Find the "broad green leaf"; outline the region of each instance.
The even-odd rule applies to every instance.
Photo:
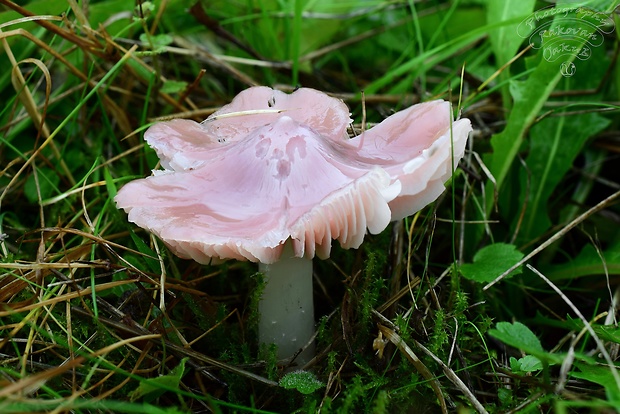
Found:
[[[531,321],[539,326],[545,326],[562,329],[568,331],[580,332],[584,329],[584,325],[581,320],[567,315],[565,320],[561,320],[546,317],[538,313]],[[620,344],[620,328],[612,325],[591,324],[592,329],[601,340],[605,342],[612,342]],[[596,358],[577,352],[575,354],[576,360],[588,363],[596,363]]]
[[[560,4],[569,5],[577,3],[581,6],[586,7],[589,9],[608,14],[615,10],[619,3],[619,0],[561,0],[557,2]]]
[[[602,386],[605,388],[607,399],[616,403],[620,402],[620,389],[619,384],[617,384],[611,372],[611,367],[604,365],[589,365],[582,363],[576,363],[575,365],[579,368],[580,372],[572,372],[571,375],[576,378],[582,379],[593,382]],[[620,369],[620,367],[616,367],[616,369]]]
[[[163,84],[160,90],[160,92],[170,94],[182,92],[188,86],[187,82],[181,81],[166,80]]]
[[[543,367],[543,365],[539,358],[532,355],[527,355],[523,357],[518,359],[511,357],[510,360],[511,371],[518,374],[540,371]]]
[[[508,174],[509,170],[521,147],[527,130],[531,125],[542,107],[555,87],[561,76],[557,63],[541,60],[538,66],[531,74],[527,81],[511,84],[514,103],[506,125],[503,131],[491,137],[491,145],[494,152],[485,157],[485,161],[496,181],[497,190],[499,192]],[[494,189],[491,182],[487,187],[487,215],[492,211],[491,207],[494,200]]]
[[[526,81],[514,82],[511,89],[513,95],[514,105],[511,112],[504,130],[491,138],[493,153],[485,157],[485,162],[495,179],[497,190],[501,192],[502,186],[517,155],[523,144],[526,132],[532,125],[539,112],[562,77],[561,64],[570,64],[576,57],[576,53],[566,54],[559,57],[548,57],[548,49],[541,47],[537,56],[538,64]],[[584,38],[576,37],[571,44],[575,50],[580,51],[585,42],[585,37],[593,32],[594,28],[589,25],[581,24],[578,19],[568,19],[561,14],[557,14],[550,31],[561,25],[564,30],[576,26],[585,33]],[[489,181],[486,192],[487,200],[487,215],[491,213],[494,200],[494,186]]]
[[[491,0],[487,0],[487,22],[501,22],[505,24],[493,30],[489,31],[489,38],[493,52],[495,56],[496,68],[508,63],[517,53],[521,44],[528,38],[532,29],[529,25],[525,24],[526,21],[531,14],[534,8],[535,0],[507,0],[501,1]],[[497,81],[500,84],[506,85],[511,76],[511,67],[506,67],[500,74]],[[512,105],[510,95],[506,86],[500,89],[504,106],[508,110]]]
[[[300,370],[298,371],[291,372],[283,376],[279,382],[280,386],[286,389],[295,389],[303,394],[310,394],[319,389],[325,386],[322,382],[318,380],[314,374]]]
[[[530,33],[527,29],[527,25],[520,25],[525,19],[534,10],[535,0],[505,0],[501,1],[493,0],[487,0],[487,18],[488,22],[505,22],[505,25],[489,31],[489,38],[496,58],[497,68],[506,63],[517,53],[520,46]]]
[[[529,353],[537,353],[544,352],[541,342],[531,330],[525,325],[519,322],[510,323],[508,322],[498,322],[495,329],[489,330],[489,334],[509,345]]]
[[[60,181],[59,177],[53,170],[46,168],[39,168],[37,171],[38,184],[42,201],[43,200],[52,196]],[[29,202],[34,203],[38,203],[38,198],[37,183],[34,174],[28,175],[28,177],[24,186],[24,193]]]
[[[540,341],[528,327],[518,322],[513,323],[503,322],[498,322],[495,329],[488,330],[490,335],[513,347],[521,350],[528,354],[534,356],[542,362],[546,362],[550,364],[561,364],[564,360],[566,356],[565,354],[550,353],[543,350]],[[571,329],[570,326],[578,327],[577,323],[566,323],[565,321],[551,320],[538,315],[535,320],[538,323],[545,321],[550,323],[543,323],[551,326]],[[590,364],[596,363],[596,359],[586,354],[575,352],[575,361],[581,361]],[[531,360],[526,362],[526,366],[534,367]]]
[[[495,329],[489,330],[489,335],[493,336],[506,344],[523,351],[536,357],[542,361],[546,361],[552,364],[561,364],[564,358],[562,355],[549,353],[544,350],[540,341],[532,331],[526,326],[519,322],[510,323],[506,322],[498,322]]]
[[[498,339],[508,345],[523,351],[527,354],[537,358],[541,363],[546,362],[550,364],[561,364],[564,359],[564,355],[548,353],[544,350],[540,341],[532,331],[526,326],[519,322],[510,323],[506,322],[500,322],[496,324],[496,328],[488,331],[489,335]],[[518,368],[525,372],[524,368],[533,369],[537,366],[532,358],[524,361],[517,360],[511,363],[511,367]]]
[[[173,40],[172,36],[168,34],[148,35],[144,33],[139,36],[140,41],[148,45],[151,45],[154,51],[159,51],[165,46],[172,44]]]
[[[146,68],[135,60],[132,59],[128,61],[128,66],[129,66],[142,78],[148,82],[155,76],[154,72]]]
[[[171,390],[179,390],[179,384],[185,372],[185,364],[188,358],[183,358],[177,366],[168,374],[154,378],[150,378],[140,382],[140,384],[130,395],[131,401],[135,401],[140,398],[144,398],[145,402],[151,402],[165,392]]]
[[[615,275],[620,274],[620,239],[607,246],[605,250],[601,252],[603,260],[595,248],[589,244],[583,247],[580,253],[573,259],[566,263],[550,266],[544,269],[544,274],[549,278],[554,281],[566,279],[572,279],[583,276],[592,275],[603,275],[607,272]]]
[[[479,282],[484,283],[492,281],[516,263],[523,258],[523,253],[517,250],[514,245],[501,243],[497,243],[485,247],[479,250],[473,258],[473,263],[469,264],[463,264],[460,268],[461,273],[465,278]],[[518,268],[509,275],[513,276],[522,272],[522,268]]]
[[[117,193],[117,189],[112,176],[110,172],[108,167],[104,167],[104,175],[106,187],[110,199],[114,199]]]
[[[147,16],[156,10],[156,6],[153,2],[149,1],[145,1],[143,2],[142,2],[137,6],[135,8],[136,13],[142,13]]]
[[[546,118],[532,127],[530,134],[530,146],[529,155],[526,160],[527,170],[521,170],[522,188],[520,205],[526,205],[526,209],[520,235],[524,240],[531,240],[539,236],[547,230],[551,224],[547,209],[551,207],[547,203],[553,192],[564,176],[569,171],[587,139],[601,131],[609,125],[610,121],[595,113],[577,115]],[[529,180],[529,185],[524,184]]]
[[[591,324],[592,328],[598,337],[603,341],[608,342],[612,342],[620,344],[620,328],[613,325],[609,325]],[[584,329],[584,324],[580,319],[576,319],[569,316],[567,316],[565,321],[563,321],[555,326],[560,326],[566,329],[574,331],[580,331]]]
[[[620,344],[620,328],[612,325],[592,325],[595,332],[600,339],[604,341],[608,341]]]

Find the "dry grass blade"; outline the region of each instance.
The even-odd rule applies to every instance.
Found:
[[[612,407],[619,375],[600,356],[615,362],[619,349],[614,336],[619,290],[613,294],[618,268],[620,194],[616,171],[618,125],[611,112],[620,108],[610,82],[620,50],[612,40],[613,11],[595,15],[609,22],[591,59],[574,59],[578,74],[555,84],[559,64],[541,58],[545,48],[527,46],[516,29],[527,7],[498,7],[499,2],[379,2],[371,7],[366,0],[339,2],[213,2],[161,1],[0,0],[0,90],[5,102],[0,117],[0,412],[262,412],[381,413],[425,411],[517,412],[535,409],[548,412],[564,404],[573,412]],[[262,283],[254,263],[232,261],[202,264],[180,258],[157,236],[136,227],[114,201],[120,189],[133,178],[149,176],[162,150],[148,146],[143,133],[156,122],[182,117],[202,123],[246,87],[264,84],[289,95],[300,87],[314,88],[348,104],[350,138],[363,134],[368,155],[396,143],[378,124],[411,104],[442,98],[453,105],[452,116],[469,118],[474,129],[458,172],[443,183],[447,190],[428,208],[393,225],[391,234],[366,234],[359,249],[341,249],[334,243],[329,260],[313,261],[317,355],[302,369],[326,386],[307,394],[279,383],[294,366],[256,338]],[[526,278],[543,266],[552,281],[561,280],[572,292],[559,296],[538,278],[540,289],[495,281],[488,286],[460,278],[453,262],[483,266],[483,247],[504,242],[532,251],[522,262]],[[513,360],[486,342],[496,321],[521,321],[551,354],[567,354],[562,363],[540,370],[527,359]],[[520,123],[526,127],[506,178],[513,184],[500,193],[486,161],[502,159],[506,127]],[[218,115],[205,122],[239,122],[256,117],[277,118],[292,113],[275,108]],[[588,320],[565,319],[567,296]],[[231,212],[230,218],[242,233],[251,222]],[[200,203],[222,202],[219,193],[202,192]],[[249,182],[227,175],[230,193]],[[548,13],[538,28],[567,16]],[[282,156],[309,159],[300,148]],[[396,148],[384,165],[406,155]],[[587,380],[586,367],[606,383]],[[249,207],[263,197],[237,199]],[[169,230],[176,233],[179,221],[170,217]],[[528,2],[534,15],[543,2]],[[332,113],[322,113],[324,124],[331,124]],[[589,273],[608,276],[593,283]],[[546,153],[543,166],[532,156]],[[500,221],[480,220],[493,212]],[[531,320],[533,302],[541,316]],[[325,145],[340,152],[342,142]],[[535,209],[531,195],[541,198]]]
[[[166,121],[179,118],[199,119],[203,119],[207,117],[219,109],[219,107],[215,108],[203,108],[195,110],[185,111],[181,112],[177,112],[169,115],[164,115],[148,119],[149,121],[154,122]]]
[[[221,114],[212,117],[202,122],[207,123],[226,118],[236,117],[243,116],[251,115],[272,114],[277,114],[291,110],[300,109],[302,108],[288,108],[286,109],[272,109],[252,110],[240,111]]]
[[[615,201],[620,195],[620,191],[614,193],[580,215],[556,233],[514,265],[508,269],[494,280],[483,287],[483,290],[486,290],[493,286],[519,267],[536,255],[558,240],[575,227],[589,217],[607,207]]]
[[[180,37],[175,38],[175,42],[185,49],[185,53],[189,53],[193,56],[197,56],[201,58],[206,62],[215,67],[220,68],[228,72],[233,77],[248,86],[258,86],[260,83],[231,65],[209,52],[203,49],[198,47],[193,43]]]
[[[3,39],[14,36],[20,36],[25,38],[47,52],[64,65],[68,69],[70,73],[89,85],[95,89],[101,85],[101,81],[97,82],[81,71],[74,65],[70,61],[64,54],[59,52],[31,33],[20,28],[5,32],[0,31],[0,37]],[[114,117],[125,134],[129,134],[132,130],[131,126],[126,114],[114,100],[113,98],[106,94],[102,96],[108,111],[114,115]],[[137,45],[128,50],[120,48],[123,55],[119,60],[124,61],[137,49]],[[147,66],[133,55],[132,58],[142,65]],[[85,52],[91,53],[90,49],[86,48]],[[107,73],[104,77],[109,77]]]
[[[478,400],[475,396],[463,382],[454,372],[451,368],[446,365],[443,361],[436,356],[429,350],[420,343],[414,340],[415,345],[423,351],[427,355],[431,357],[435,362],[441,366],[445,374],[456,387],[464,393],[464,394],[479,414],[488,414],[488,413],[482,404]]]
[[[81,365],[87,358],[82,356],[72,360],[65,364],[47,371],[32,375],[24,378],[12,384],[0,389],[0,397],[7,397],[21,393],[28,393],[30,389],[37,388],[48,380],[61,374],[68,370]],[[160,338],[160,334],[149,334],[141,336],[135,337],[124,340],[103,348],[93,353],[89,357],[94,358],[98,356],[104,355],[118,348],[134,342],[149,340]]]
[[[131,58],[136,48],[135,47],[127,51],[125,55],[121,57],[114,67],[101,79],[87,95],[83,101],[67,116],[57,129],[56,129],[42,142],[18,171],[0,194],[0,207],[9,190],[17,180],[19,176],[33,161],[44,148],[51,143],[54,138],[65,124],[69,121],[97,90],[102,85],[114,74],[116,69],[122,66],[125,62]],[[29,33],[22,29],[16,29],[13,34],[22,35],[45,48],[48,46]],[[76,69],[69,63],[66,60],[63,56],[52,50],[51,53],[60,59],[64,61],[67,66],[75,69],[76,72],[83,76],[80,71]],[[10,33],[0,33],[1,37],[4,42],[4,37]]]
[[[171,352],[182,357],[185,356],[191,358],[190,364],[199,371],[203,370],[203,365],[219,368],[259,382],[269,386],[278,386],[277,382],[268,379],[232,365],[224,363],[214,358],[209,357],[193,350],[176,344],[167,340],[159,338],[155,338],[151,341],[155,345],[163,345]],[[131,326],[101,316],[98,319],[100,322],[126,333],[137,335],[146,335],[147,330],[135,322]],[[73,308],[74,311],[87,315],[91,314],[78,308]]]
[[[236,37],[220,25],[218,21],[210,16],[205,12],[201,3],[197,1],[189,10],[196,18],[200,22],[206,27],[212,31],[217,35],[237,46],[258,60],[266,60],[252,48]]]
[[[93,288],[89,287],[76,291],[75,291],[49,299],[40,301],[33,304],[18,307],[10,310],[0,311],[0,317],[3,317],[15,314],[21,312],[25,312],[45,306],[89,295],[93,292]],[[97,293],[103,291],[124,285],[131,284],[136,282],[140,279],[130,279],[128,280],[124,280],[98,284],[94,289]]]
[[[187,347],[180,346],[172,342],[162,338],[157,338],[152,345],[160,345],[163,343],[167,349],[182,357],[186,356],[191,358],[190,364],[200,372],[204,371],[200,363],[226,370],[262,383],[271,386],[277,386],[277,383],[255,374],[206,356]],[[104,309],[122,322],[118,322],[114,320],[99,316],[98,321],[114,328],[122,332],[138,336],[149,335],[149,331],[117,308],[113,306],[101,297],[97,296],[96,301]],[[73,310],[91,318],[92,314],[80,308],[74,307]],[[59,272],[54,273],[64,281],[72,282],[60,272]],[[87,291],[90,288],[84,288],[74,283],[73,285],[81,292]],[[208,374],[210,378],[215,379],[214,377]]]
[[[49,138],[50,132],[45,122],[46,113],[52,89],[52,82],[51,75],[46,65],[38,59],[27,58],[19,62],[17,62],[7,41],[6,37],[2,37],[2,43],[5,51],[12,65],[11,78],[14,87],[22,104],[40,133],[45,139]],[[30,90],[27,85],[26,81],[19,68],[22,63],[31,63],[38,67],[44,75],[45,79],[45,100],[42,113],[40,113]],[[50,146],[63,171],[71,183],[76,184],[72,174],[53,141],[51,141]]]
[[[41,15],[37,16],[33,16],[20,18],[16,19],[0,24],[0,29],[13,25],[34,21],[38,20],[55,21],[61,21],[64,19],[60,16],[46,15]]]
[[[419,373],[429,382],[435,393],[439,401],[443,413],[448,413],[448,410],[445,399],[438,380],[437,379],[422,362],[413,351],[395,331],[380,324],[377,324],[378,328],[381,334],[383,335],[398,348],[401,353],[411,362]]]
[[[532,266],[528,264],[525,266],[532,271],[549,285],[575,313],[584,324],[585,328],[592,337],[596,344],[599,351],[603,356],[609,367],[617,388],[620,392],[620,375],[618,372],[617,368],[606,349],[604,344],[593,329],[589,321],[585,318],[581,312],[567,296],[552,282],[545,276]]]
[[[91,53],[95,53],[99,55],[103,54],[98,51],[103,50],[100,44],[88,41],[69,30],[63,29],[51,23],[45,19],[35,19],[32,20],[47,30],[61,37],[78,46],[82,49]],[[0,3],[17,12],[21,15],[27,17],[35,17],[36,15],[28,10],[13,2],[8,0],[0,0]]]
[[[100,267],[104,268],[109,265],[102,263],[87,263],[65,262],[49,263],[45,262],[37,263],[14,263],[0,263],[0,268],[9,269],[29,270],[42,269],[48,270],[51,269],[62,269],[69,268],[67,269],[85,268]]]

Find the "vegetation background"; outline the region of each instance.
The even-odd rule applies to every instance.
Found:
[[[0,0],[0,412],[131,412],[148,413],[225,412],[419,413],[426,412],[620,412],[620,380],[617,364],[620,336],[617,321],[620,265],[619,87],[617,1],[463,0],[459,1],[313,0],[135,0]],[[207,267],[172,256],[161,242],[129,223],[112,201],[117,189],[129,180],[149,175],[158,160],[142,139],[143,130],[158,120],[179,117],[201,120],[250,85],[269,85],[289,92],[300,85],[319,89],[344,99],[359,124],[363,105],[371,124],[408,105],[440,97],[451,100],[475,124],[468,151],[446,193],[431,206],[366,241],[356,252],[337,248],[328,261],[314,261],[318,328],[316,361],[305,372],[289,374],[275,362],[273,350],[256,346],[256,304],[261,282],[254,265],[240,262]],[[510,267],[515,271],[493,284]]]

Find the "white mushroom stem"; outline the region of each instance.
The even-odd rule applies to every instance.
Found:
[[[277,345],[277,355],[280,360],[290,358],[308,343],[314,334],[315,329],[312,278],[312,261],[308,259],[295,257],[290,241],[286,241],[280,261],[273,264],[260,264],[259,269],[265,276],[266,282],[259,305],[260,320],[259,325],[259,339],[261,343]],[[310,344],[295,360],[295,365],[300,367],[304,365],[314,357],[314,344]]]

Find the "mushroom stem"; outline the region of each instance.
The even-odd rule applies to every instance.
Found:
[[[308,259],[295,257],[290,240],[285,243],[279,262],[271,264],[259,264],[259,271],[264,274],[266,282],[259,305],[260,320],[259,325],[259,339],[261,343],[277,345],[277,353],[279,360],[291,358],[311,340],[315,330],[312,280],[312,261]],[[295,359],[296,365],[303,366],[314,357],[314,344],[312,343]]]

